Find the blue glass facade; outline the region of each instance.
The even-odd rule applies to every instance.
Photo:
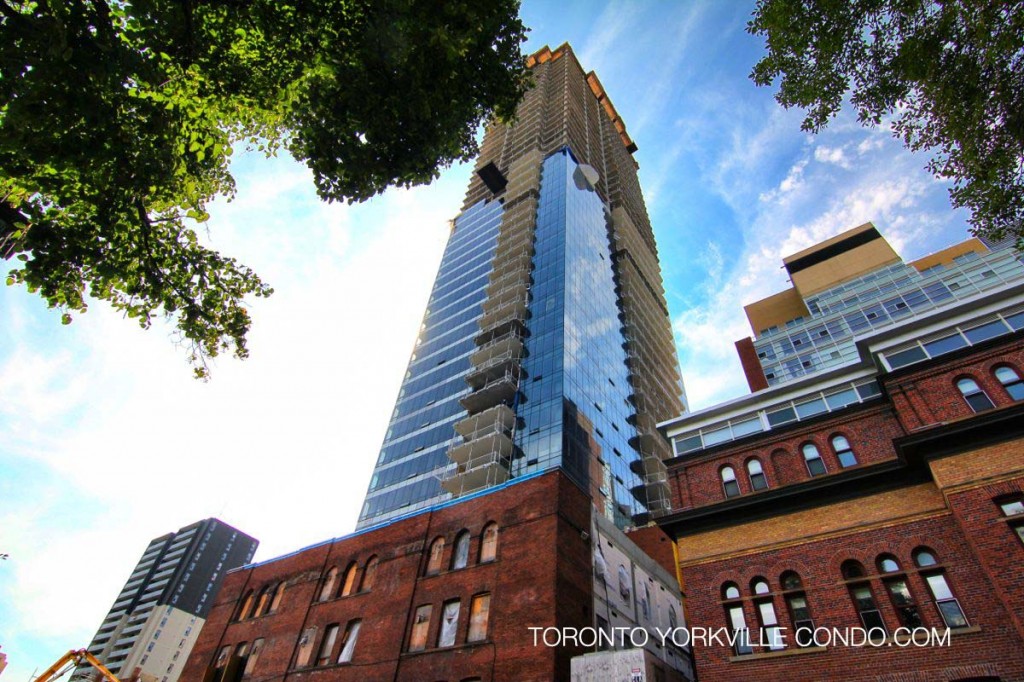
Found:
[[[440,265],[419,337],[397,400],[360,517],[360,527],[437,503],[449,497],[440,487],[437,473],[448,464],[447,449],[454,437],[453,424],[466,415],[458,399],[470,391],[463,378],[470,370],[468,358],[475,349],[473,340],[479,331],[477,324],[486,295],[484,289],[490,271],[503,210],[499,201],[478,204],[466,210],[456,221]]]
[[[519,424],[516,441],[523,455],[513,461],[513,476],[559,466],[593,495],[596,505],[620,526],[645,509],[630,491],[642,483],[637,475],[640,457],[628,443],[637,435],[631,421],[630,387],[620,324],[607,212],[599,196],[590,190],[578,188],[572,175],[578,166],[569,149],[563,149],[544,160],[535,237],[533,281],[524,380],[520,383]]]
[[[528,320],[519,391],[506,402],[516,414],[510,475],[516,477],[560,466],[592,495],[598,509],[622,527],[645,510],[640,456],[630,443],[637,437],[616,285],[608,210],[595,191],[579,188],[573,177],[578,165],[569,148],[563,148],[544,160],[535,228]],[[459,400],[471,392],[467,382],[482,310],[503,212],[500,201],[474,204],[457,219],[439,270],[417,345],[398,399],[361,514],[360,527],[409,513],[449,498],[439,481],[451,464],[447,449],[458,440],[453,427],[467,415]]]

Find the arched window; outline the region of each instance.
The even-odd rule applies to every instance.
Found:
[[[768,582],[763,577],[757,576],[751,582],[751,590],[756,595],[770,594],[770,588]]]
[[[804,592],[801,577],[794,571],[786,571],[781,575],[780,579],[786,604],[794,630],[794,640],[799,648],[813,645],[813,636],[814,626],[806,596]]]
[[[927,548],[918,548],[912,554],[916,566],[921,569],[920,574],[924,579],[932,596],[937,609],[947,628],[951,629],[968,627],[969,624],[963,611],[949,584],[944,572],[938,562],[935,553]]]
[[[811,476],[815,476],[825,474],[827,470],[825,465],[816,446],[812,443],[807,443],[802,446],[802,451],[808,471]]]
[[[271,600],[270,601],[269,613],[274,613],[278,611],[282,599],[286,588],[285,583],[281,582],[276,585],[273,591]]]
[[[876,563],[879,573],[890,573],[899,572],[901,569],[898,560],[891,554],[882,554],[877,557]]]
[[[430,546],[430,552],[426,571],[426,575],[434,575],[441,571],[445,542],[443,537],[437,537]]]
[[[846,580],[850,580],[866,576],[865,572],[862,564],[856,560],[850,559],[843,562],[841,569],[842,576]]]
[[[738,585],[733,582],[727,582],[722,585],[721,591],[723,600],[740,599],[741,595]]]
[[[739,495],[740,491],[736,478],[734,469],[730,466],[725,466],[720,470],[720,474],[725,495],[728,498]]]
[[[468,530],[462,530],[456,537],[452,559],[452,570],[465,568],[468,564],[470,544],[470,534]]]
[[[356,562],[351,562],[348,566],[346,570],[340,596],[348,596],[354,593],[356,583],[357,567]]]
[[[956,386],[971,409],[976,413],[991,409],[995,406],[987,395],[978,385],[974,379],[965,376],[957,381]]]
[[[912,554],[915,565],[920,568],[935,566],[937,563],[934,552],[926,548],[918,548]]]
[[[803,589],[802,581],[799,575],[794,571],[785,571],[780,577],[780,583],[784,591],[797,590]]]
[[[858,464],[857,458],[852,449],[847,438],[841,435],[832,436],[831,443],[840,464],[843,468],[854,466]]]
[[[1012,399],[1016,401],[1024,400],[1024,382],[1016,370],[1008,366],[1003,365],[995,369],[994,374],[997,379],[1002,385]]]
[[[763,490],[769,486],[760,461],[757,458],[747,461],[747,470],[752,490]]]
[[[373,554],[367,562],[364,569],[362,579],[360,585],[360,591],[363,592],[369,591],[373,586],[379,561],[377,556]]]
[[[249,590],[246,594],[245,598],[242,601],[236,616],[235,620],[243,620],[249,617],[254,600],[254,594],[253,590]]]
[[[318,601],[327,601],[333,597],[339,571],[338,567],[332,567],[326,574],[324,578],[320,592],[318,597]]]
[[[485,526],[481,537],[480,560],[481,563],[490,562],[495,560],[498,541],[498,525],[492,522]]]

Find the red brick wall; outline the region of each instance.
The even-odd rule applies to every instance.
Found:
[[[265,637],[266,643],[252,676],[261,680],[359,681],[393,679],[427,682],[479,677],[483,680],[546,681],[568,675],[569,659],[579,651],[534,647],[530,626],[582,627],[591,625],[592,581],[589,543],[579,532],[590,527],[590,504],[585,494],[558,471],[483,496],[299,552],[228,576],[181,677],[182,682],[200,682],[221,646]],[[294,670],[294,661],[299,633],[311,626],[319,627],[313,653],[314,660],[324,628],[331,623],[345,624],[356,617],[363,622],[352,663]],[[334,564],[343,572],[350,561],[357,561],[361,569],[372,554],[380,558],[375,584],[369,592],[316,603],[323,573]],[[284,579],[288,588],[277,613],[236,623],[229,622],[248,589]],[[456,534],[467,528],[472,534],[469,567],[424,577],[430,542],[439,535],[447,539],[443,567],[450,567]],[[486,642],[466,643],[471,597],[484,592],[491,593],[491,611]],[[413,611],[424,603],[433,605],[427,651],[406,653]],[[444,601],[457,598],[461,603],[455,647],[436,649]],[[496,561],[479,565],[480,536],[484,525],[493,520],[500,526]]]
[[[974,559],[971,548],[952,516],[946,515],[864,531],[682,568],[692,626],[726,627],[725,609],[720,590],[725,581],[734,581],[740,586],[747,626],[756,629],[758,620],[749,582],[758,575],[768,580],[780,625],[788,627],[790,646],[781,654],[745,656],[736,661],[727,646],[697,646],[695,652],[700,682],[783,679],[790,680],[903,680],[954,679],[972,674],[1000,675],[1004,680],[1024,680],[1024,641],[1016,631],[994,585]],[[877,556],[886,551],[897,556],[927,627],[945,628],[922,577],[913,567],[911,552],[920,544],[933,548],[970,624],[968,631],[953,635],[950,647],[828,647],[807,653],[792,645],[793,628],[779,583],[781,573],[790,569],[800,573],[815,627],[861,627],[861,622],[839,568],[843,561],[851,558],[860,561],[867,571],[875,600],[891,633],[900,624],[874,564]],[[966,668],[973,664],[980,666],[972,671]]]
[[[626,533],[627,537],[663,568],[672,576],[676,576],[676,560],[674,554],[672,541],[662,529],[656,526],[648,526],[631,530]]]
[[[1018,339],[1012,339],[986,350],[910,373],[900,373],[895,377],[882,380],[891,396],[900,419],[908,431],[969,417],[974,414],[956,387],[956,381],[963,376],[968,376],[976,381],[997,407],[1008,406],[1014,402],[993,374],[995,367],[1001,364],[1008,364],[1016,369],[1020,375],[1024,377],[1024,344]]]
[[[1024,490],[1024,477],[1019,476],[1014,478],[963,490],[947,492],[947,498],[959,525],[987,576],[995,588],[995,593],[1009,613],[1019,636],[1024,638],[1024,571],[1021,564],[1024,559],[1024,545],[1017,536],[1011,524],[1024,520],[1009,518],[1004,515],[995,500],[1006,495],[1020,495]],[[1024,444],[1015,443],[1020,462],[1024,463]]]
[[[756,457],[760,461],[770,489],[811,479],[801,449],[806,442],[815,444],[830,475],[842,471],[831,442],[832,435],[841,435],[847,438],[858,460],[858,466],[896,458],[892,440],[905,434],[887,405],[845,414],[840,413],[836,418],[762,437],[751,443],[742,444],[673,464],[669,470],[674,495],[673,508],[679,510],[719,503],[726,499],[719,472],[726,464],[733,467],[742,494],[756,494],[751,487],[746,468],[748,460]]]

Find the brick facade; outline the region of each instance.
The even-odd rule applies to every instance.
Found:
[[[749,654],[718,643],[694,646],[700,681],[750,679],[824,680],[1024,680],[1024,547],[1017,530],[1024,516],[1006,515],[999,502],[1024,498],[1024,405],[1014,400],[993,374],[998,366],[1024,367],[1024,341],[1020,332],[879,376],[881,397],[673,460],[668,465],[674,513],[658,522],[675,539],[691,627],[731,629],[730,610],[739,607],[756,645]],[[883,646],[797,646],[789,597],[804,597],[814,628],[861,628],[863,622],[851,590],[867,585],[888,635]],[[903,624],[889,586],[902,580],[924,627],[946,632],[938,602],[946,600],[929,588],[926,577],[942,577],[968,623],[953,629],[947,645],[907,646],[893,634]],[[789,638],[779,651],[757,644],[764,611],[773,612]],[[964,376],[974,379],[995,406],[975,414],[955,385]],[[812,478],[800,450],[805,443],[815,443],[828,472]],[[842,469],[830,441],[834,435],[847,437],[858,462]],[[769,487],[754,492],[745,465],[754,456],[761,461]],[[734,468],[740,493],[727,497],[720,472],[727,465]],[[917,567],[914,556],[924,548],[937,559],[937,565]],[[848,577],[841,566],[850,559],[863,565],[864,576]],[[784,591],[781,576],[790,570],[799,575],[800,585]],[[899,569],[883,571],[878,559],[884,554],[896,559]],[[769,591],[754,593],[754,582],[765,581]],[[739,590],[726,595],[725,588],[732,583]]]
[[[550,648],[534,645],[530,626],[584,627],[592,625],[591,549],[585,531],[590,528],[590,502],[584,493],[560,472],[554,471],[460,503],[448,505],[229,574],[180,679],[187,682],[217,679],[212,673],[220,650],[263,638],[263,647],[248,676],[253,679],[326,681],[407,680],[421,682],[476,680],[543,681],[568,677],[570,657],[584,652],[573,646]],[[358,587],[371,556],[378,561],[371,589],[320,601],[325,575],[334,566],[342,577],[352,561],[358,568],[353,585]],[[236,619],[248,594],[282,583],[285,590],[276,610],[254,618]],[[490,594],[490,615],[486,637],[480,642],[468,642],[471,599],[483,593]],[[458,626],[453,647],[437,647],[444,603],[460,600]],[[408,652],[416,608],[432,605],[426,648],[420,652]],[[362,622],[351,663],[336,664],[346,624],[356,618]],[[480,563],[481,535],[487,523],[499,525],[496,560]],[[471,534],[469,560],[466,568],[451,570],[456,535],[466,530]],[[327,665],[315,665],[326,628],[339,623],[339,634]],[[431,545],[437,537],[446,539],[440,573],[426,576]],[[308,665],[296,665],[302,633],[311,633],[312,649]]]

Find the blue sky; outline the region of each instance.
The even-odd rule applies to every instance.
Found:
[[[193,381],[183,352],[158,323],[146,332],[97,303],[67,328],[35,297],[18,288],[0,287],[0,552],[11,556],[0,564],[0,645],[11,661],[4,679],[21,682],[69,649],[86,646],[150,538],[214,515],[262,540],[257,559],[266,559],[352,530],[444,246],[449,221],[459,210],[472,167],[455,166],[429,187],[393,191],[359,206],[325,205],[316,199],[308,172],[288,159],[241,155],[233,163],[239,195],[212,207],[207,239],[215,247],[252,267],[277,290],[269,300],[254,301],[249,361],[219,359],[208,384]],[[595,69],[637,145],[640,176],[657,239],[684,379],[692,407],[704,407],[747,391],[732,342],[750,334],[741,306],[787,286],[781,257],[871,219],[904,257],[915,258],[967,237],[965,213],[950,210],[945,186],[924,172],[925,157],[908,154],[886,129],[863,130],[847,112],[817,137],[800,132],[801,112],[779,109],[769,88],[756,88],[747,77],[764,46],[744,31],[753,2],[523,2],[522,17],[532,30],[526,51],[570,41],[585,69]]]

